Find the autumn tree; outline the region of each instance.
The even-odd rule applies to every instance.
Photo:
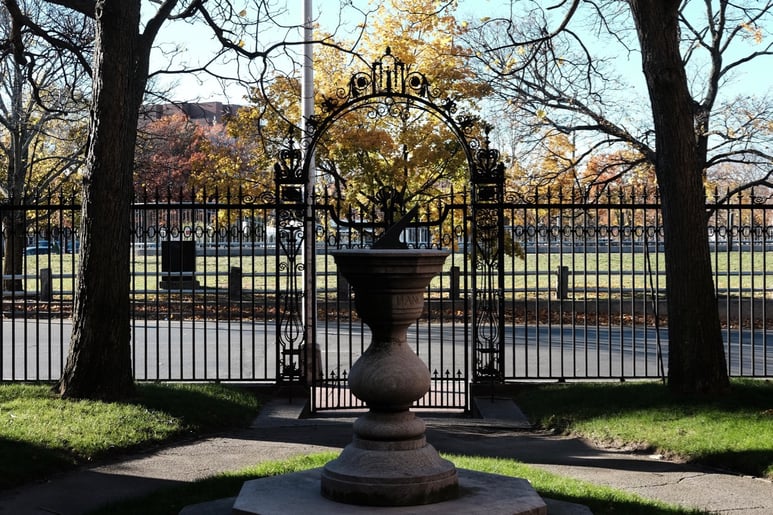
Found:
[[[250,100],[251,105],[239,109],[226,119],[223,126],[210,128],[203,136],[198,152],[191,158],[191,185],[200,191],[205,190],[212,194],[229,192],[234,195],[259,196],[264,193],[273,191],[273,164],[277,161],[279,149],[284,142],[290,122],[284,117],[291,116],[292,111],[298,111],[298,107],[280,99],[287,91],[279,79],[266,88],[266,92],[274,100],[274,105],[288,108],[281,114],[273,111],[266,112],[266,103],[261,101],[261,94],[253,95]],[[298,87],[297,82],[293,81],[293,87]]]
[[[9,207],[34,204],[76,173],[82,164],[85,142],[88,83],[83,64],[71,54],[63,54],[43,38],[26,27],[13,34],[12,13],[4,3],[0,9],[0,40],[10,42],[14,38],[23,42],[23,49],[17,54],[9,43],[4,46],[0,55],[0,149],[3,167],[0,171],[0,195]],[[90,22],[61,8],[49,6],[38,0],[27,0],[23,5],[37,21],[50,23],[55,34],[87,53],[91,43],[92,32]],[[22,271],[28,219],[25,211],[9,209],[3,212],[4,255],[3,272],[4,276],[18,276]],[[4,282],[4,290],[21,290],[21,280],[10,279]]]
[[[181,112],[143,123],[138,133],[138,139],[134,157],[134,190],[137,199],[149,198],[166,200],[179,198],[190,194],[193,170],[201,159],[201,155],[209,141],[207,137],[212,128],[194,123]]]
[[[343,114],[328,129],[315,148],[315,172],[318,191],[334,194],[340,201],[340,208],[352,215],[365,215],[388,189],[398,211],[449,192],[453,186],[466,184],[469,172],[461,144],[439,118],[415,105],[409,106],[399,99],[390,105],[375,100]],[[457,44],[457,38],[466,30],[456,20],[452,12],[438,11],[433,1],[413,0],[409,2],[374,2],[356,56],[324,45],[315,49],[315,68],[326,72],[315,76],[315,104],[320,107],[318,115],[323,118],[351,99],[345,91],[353,73],[359,71],[368,73],[373,61],[383,57],[384,67],[399,60],[405,67],[405,73],[423,72],[429,81],[432,95],[443,95],[433,100],[454,99],[458,104],[459,114],[475,108],[475,104],[488,92],[488,85],[479,83],[467,63],[470,51]],[[288,128],[299,122],[300,86],[298,74],[280,75],[253,96],[251,109],[242,111],[229,125],[229,133],[238,140],[261,141],[249,163],[254,169],[244,182],[244,187],[270,188],[272,165],[288,137]],[[342,42],[338,46],[347,47],[354,43]]]
[[[718,392],[727,388],[728,380],[708,243],[707,212],[704,184],[707,169],[729,162],[743,163],[757,169],[755,184],[770,184],[773,158],[753,125],[770,118],[770,100],[758,101],[753,116],[739,116],[735,97],[721,94],[738,71],[747,70],[773,55],[764,27],[770,26],[772,2],[741,5],[726,1],[689,2],[638,0],[627,3],[566,2],[558,9],[544,10],[538,2],[529,2],[527,11],[512,11],[511,17],[485,20],[473,42],[485,58],[479,62],[504,100],[516,98],[527,125],[524,134],[535,134],[535,127],[551,127],[577,137],[578,145],[587,156],[614,146],[635,151],[637,161],[653,164],[661,199],[666,262],[669,328],[669,387],[676,392]],[[614,69],[610,47],[624,54],[639,53],[647,90],[640,102],[631,97],[635,92]]]
[[[560,193],[570,199],[573,191],[581,189],[581,176],[577,168],[576,147],[570,137],[563,133],[555,130],[548,130],[538,141],[539,145],[535,149],[534,155],[530,161],[533,167],[529,176],[530,187],[541,194],[552,195]]]
[[[320,153],[338,165],[337,172],[344,180],[354,205],[371,201],[382,188],[391,188],[407,207],[450,192],[455,185],[460,190],[469,180],[469,172],[461,144],[438,116],[407,106],[398,115],[371,117],[367,109],[350,112],[331,132]],[[434,101],[439,102],[449,97],[458,103],[458,114],[477,112],[477,103],[489,92],[488,85],[478,80],[468,61],[471,51],[460,44],[466,29],[456,18],[453,4],[448,9],[438,10],[436,2],[421,0],[379,3],[379,9],[372,14],[373,22],[362,38],[362,50],[373,59],[383,55],[388,44],[390,53],[404,64],[406,73],[421,72],[428,78],[430,94],[441,96]],[[328,87],[327,96],[332,97],[332,91]],[[384,64],[390,64],[388,55]]]

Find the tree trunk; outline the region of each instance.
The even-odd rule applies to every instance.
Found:
[[[655,167],[662,203],[667,284],[669,348],[668,383],[671,390],[677,393],[716,393],[726,390],[729,384],[708,242],[706,203],[702,172],[707,158],[699,152],[694,126],[694,104],[689,92],[685,71],[679,50],[678,0],[632,0],[630,4],[635,21],[642,51],[643,69],[649,90],[656,137],[656,160]]]
[[[145,75],[138,75],[137,64],[141,53],[138,35],[140,4],[138,0],[104,0],[97,2],[94,82],[86,172],[84,176],[80,258],[77,280],[70,351],[63,374],[56,388],[63,397],[111,399],[125,398],[133,392],[130,344],[129,295],[129,238],[133,156],[137,125],[137,115],[145,84]]]
[[[2,272],[4,276],[20,276],[23,271],[23,266],[25,257],[24,250],[26,246],[26,230],[25,215],[24,211],[18,210],[14,210],[9,212],[2,222],[3,230],[3,263]],[[17,292],[24,290],[23,280],[16,278],[9,278],[3,280],[2,288],[4,293]],[[12,201],[12,205],[16,203]]]

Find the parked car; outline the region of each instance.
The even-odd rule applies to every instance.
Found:
[[[66,240],[65,245],[65,253],[71,254],[72,253],[78,253],[80,248],[80,241],[75,239],[74,243],[72,240]]]
[[[54,242],[53,243],[46,240],[39,240],[31,245],[25,248],[25,255],[57,254],[60,252],[60,248],[58,244]]]

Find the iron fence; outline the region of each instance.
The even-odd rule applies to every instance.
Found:
[[[428,288],[425,313],[410,332],[414,348],[429,365],[435,385],[423,406],[459,406],[469,381],[481,380],[474,368],[485,369],[469,342],[493,326],[474,323],[482,315],[473,296],[474,284],[501,275],[503,287],[492,290],[504,309],[501,350],[501,380],[627,379],[661,377],[667,368],[667,328],[662,226],[657,195],[602,194],[592,201],[508,194],[497,208],[504,214],[504,262],[502,268],[485,272],[472,258],[474,219],[466,192],[460,192],[426,205],[404,236],[410,246],[436,246],[453,250],[443,271]],[[370,244],[374,235],[350,222],[346,228],[323,197],[314,208],[314,259],[311,271],[288,261],[289,245],[299,251],[300,231],[287,242],[277,229],[278,216],[293,205],[268,196],[256,198],[229,194],[134,204],[131,250],[132,359],[137,380],[278,382],[316,381],[319,409],[356,405],[344,388],[349,367],[368,343],[368,329],[357,319],[348,287],[337,273],[329,249]],[[66,359],[79,246],[77,199],[54,195],[34,205],[0,205],[3,224],[2,332],[0,336],[0,374],[7,381],[57,380]],[[732,376],[773,377],[773,211],[769,198],[742,194],[709,208],[709,234],[729,371]],[[298,304],[311,294],[315,301],[312,352],[297,348],[295,335],[307,329]],[[312,275],[313,292],[303,291],[287,267]]]

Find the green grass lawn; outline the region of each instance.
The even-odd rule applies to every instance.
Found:
[[[761,476],[773,477],[773,381],[734,380],[731,393],[718,398],[674,397],[661,383],[645,382],[550,385],[521,388],[515,398],[519,406],[541,426],[563,432],[587,436],[601,445],[633,447],[678,458]],[[0,384],[0,489],[36,479],[88,462],[176,439],[247,425],[260,407],[256,396],[248,391],[217,385],[139,384],[136,399],[123,403],[59,400],[46,385]],[[594,513],[656,514],[691,513],[614,490],[556,476],[511,460],[456,456],[448,456],[458,467],[528,478],[541,495],[588,505]],[[320,466],[333,455],[314,456],[274,463],[266,463],[250,469],[227,474],[112,507],[102,513],[177,513],[183,505],[234,495],[244,480]]]
[[[672,396],[665,386],[656,382],[554,385],[524,389],[514,400],[535,424],[566,433],[581,435],[602,446],[634,448],[676,459],[696,462],[757,476],[773,478],[773,382],[768,380],[733,380],[730,393],[717,398]]]
[[[600,252],[596,253],[553,253],[527,254],[525,259],[506,257],[504,271],[506,290],[520,291],[524,289],[549,293],[555,280],[554,275],[559,265],[567,266],[572,272],[569,286],[575,290],[575,298],[585,291],[595,297],[597,288],[605,295],[607,290],[641,290],[649,287],[650,276],[646,273],[650,266],[659,275],[654,279],[662,288],[665,284],[665,264],[663,255],[652,256],[650,263],[646,263],[647,255],[641,252]],[[244,275],[242,283],[243,288],[256,291],[273,290],[284,273],[277,275],[277,260],[273,252],[267,254],[200,256],[196,258],[196,275],[202,287],[227,289],[229,269],[239,267]],[[737,291],[752,288],[756,283],[757,295],[765,295],[759,285],[764,283],[764,272],[773,260],[773,252],[732,251],[712,253],[717,291]],[[50,268],[54,278],[53,291],[71,292],[73,288],[73,276],[77,262],[77,254],[53,254],[25,257],[25,272],[31,276],[27,283],[27,290],[34,290],[38,287],[34,278],[42,268]],[[132,255],[130,270],[132,275],[131,288],[138,291],[157,290],[160,277],[160,255]],[[336,288],[335,264],[332,255],[318,255],[316,259],[317,287],[320,291]],[[462,253],[456,253],[445,262],[445,273],[454,265],[462,267],[471,265]],[[434,278],[432,288],[441,287],[441,278]]]
[[[259,409],[257,398],[248,391],[216,385],[168,385],[146,384],[138,385],[136,399],[122,403],[108,403],[92,401],[64,401],[55,396],[47,385],[1,384],[0,389],[0,457],[0,489],[30,481],[98,459],[185,437],[246,425],[253,419]]]

